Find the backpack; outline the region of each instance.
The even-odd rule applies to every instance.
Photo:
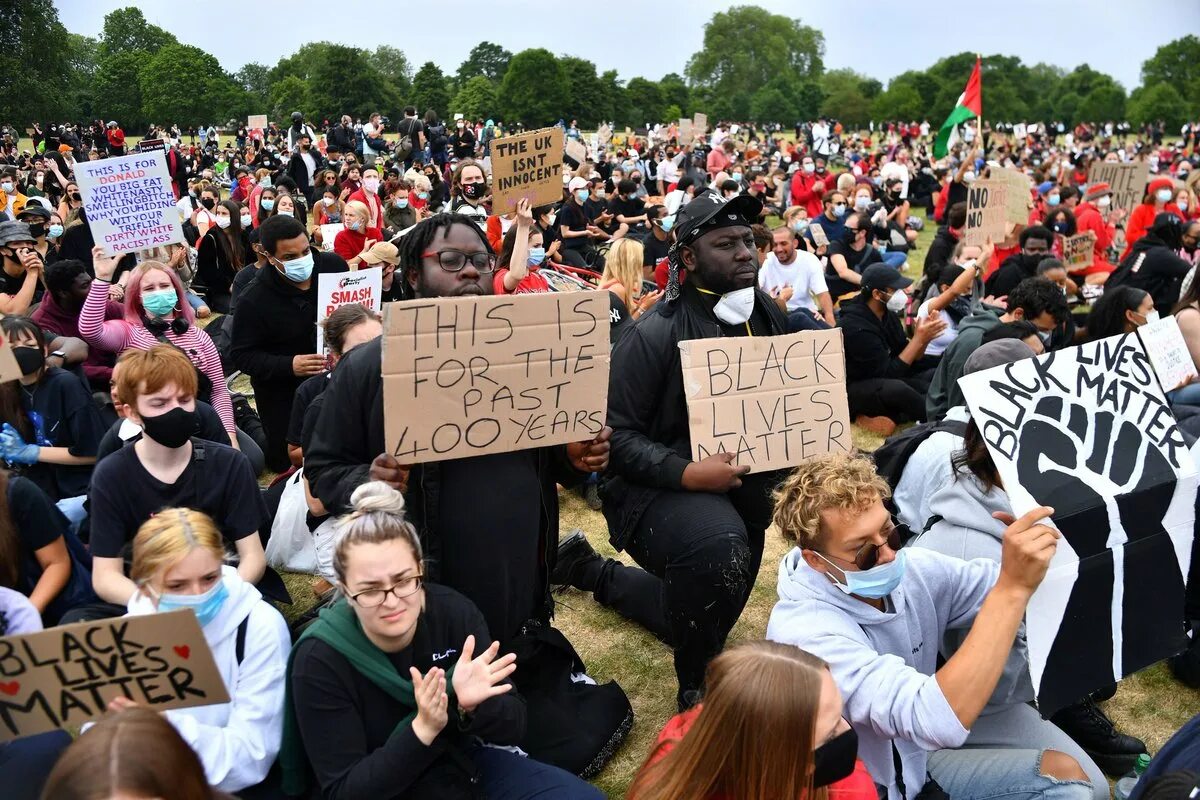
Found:
[[[394,155],[397,160],[406,160],[411,154],[414,148],[414,144],[412,134],[412,126],[413,120],[407,118],[402,122],[407,124],[407,130],[400,128],[401,137],[395,148]]]
[[[872,455],[877,473],[884,478],[894,492],[900,482],[905,466],[920,445],[933,434],[937,432],[949,432],[960,437],[965,436],[967,423],[953,420],[943,420],[936,422],[928,422],[915,425],[888,438]],[[893,500],[889,498],[887,505],[892,514],[896,512]]]

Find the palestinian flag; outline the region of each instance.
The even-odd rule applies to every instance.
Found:
[[[960,96],[955,107],[943,124],[935,140],[933,152],[936,159],[945,157],[950,147],[960,138],[959,127],[970,120],[980,118],[982,113],[981,61],[978,56],[975,66],[964,90]]]

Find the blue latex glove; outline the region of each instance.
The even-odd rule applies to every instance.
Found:
[[[25,443],[19,432],[7,421],[0,430],[0,457],[11,464],[31,465],[38,462],[41,447]]]

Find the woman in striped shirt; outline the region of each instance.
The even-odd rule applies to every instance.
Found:
[[[185,353],[198,372],[200,389],[197,399],[210,403],[220,418],[234,448],[238,447],[232,403],[217,348],[206,332],[195,324],[194,313],[186,300],[182,284],[175,272],[161,262],[145,261],[134,270],[128,282],[125,300],[125,319],[105,321],[104,312],[110,282],[120,259],[106,255],[100,246],[93,248],[95,279],[81,310],[79,321],[80,333],[90,346],[118,354],[130,348],[145,350],[160,342],[171,344]]]

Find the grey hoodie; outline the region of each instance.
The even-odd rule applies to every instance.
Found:
[[[926,780],[928,751],[960,747],[969,735],[942,693],[936,678],[938,644],[950,629],[969,629],[999,574],[999,565],[986,559],[963,561],[921,548],[908,551],[906,572],[898,588],[889,596],[886,612],[845,594],[805,563],[797,547],[782,560],[778,578],[779,601],[771,612],[766,638],[797,646],[827,661],[845,700],[845,714],[859,736],[859,754],[876,782],[889,787],[889,800],[902,800],[896,781],[892,751],[893,742],[900,755],[907,794],[913,798]]]
[[[1010,499],[1000,487],[987,491],[971,473],[958,472],[953,481],[934,494],[930,501],[930,515],[943,517],[927,531],[910,542],[910,547],[925,548],[961,559],[989,559],[999,564],[1002,552],[1002,538],[1007,525],[992,517],[993,511],[1012,513]],[[1024,624],[1023,622],[997,685],[983,713],[987,714],[1002,710],[1013,704],[1033,701],[1034,695],[1029,669]],[[942,641],[942,653],[947,659],[961,647],[967,631],[949,631]]]
[[[981,345],[984,334],[1001,324],[1000,313],[981,308],[959,323],[958,334],[943,354],[931,382],[926,399],[927,418],[932,421],[942,419],[950,407],[966,404],[962,392],[958,385],[958,380],[963,374],[963,367],[968,357]]]

